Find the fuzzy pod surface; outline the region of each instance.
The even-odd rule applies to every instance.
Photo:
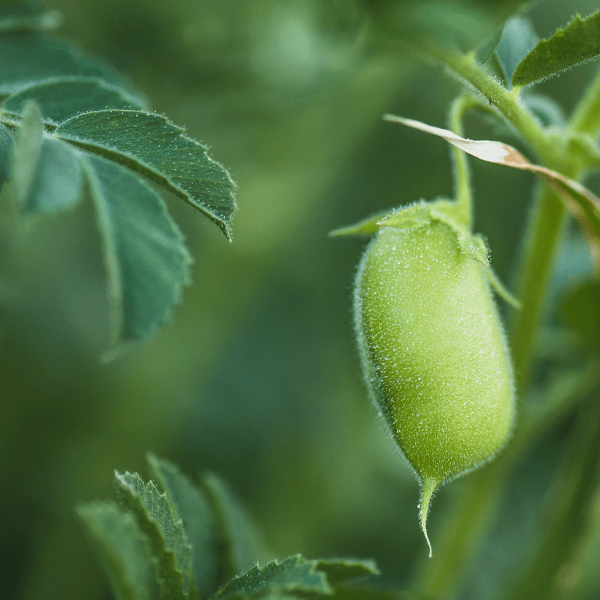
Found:
[[[442,219],[438,219],[423,207],[418,222],[397,220],[398,226],[382,226],[365,251],[359,266],[355,283],[354,306],[355,326],[364,374],[371,396],[384,419],[393,438],[421,481],[420,520],[427,541],[426,519],[431,498],[437,486],[475,468],[493,457],[509,439],[515,416],[515,407],[512,369],[503,329],[491,293],[485,266],[468,250],[469,235]]]

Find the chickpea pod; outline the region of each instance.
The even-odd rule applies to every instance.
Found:
[[[371,231],[378,230],[362,256],[355,283],[354,306],[355,329],[365,378],[370,394],[395,441],[421,482],[420,523],[432,556],[426,525],[430,501],[436,487],[485,463],[503,447],[510,435],[515,416],[513,374],[504,333],[491,293],[487,250],[484,241],[455,224],[452,218],[452,202],[443,200],[430,204],[421,202],[370,223]]]

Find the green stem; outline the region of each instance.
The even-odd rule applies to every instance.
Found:
[[[533,352],[545,302],[546,291],[550,280],[556,252],[566,220],[566,209],[553,191],[546,186],[541,186],[538,191],[531,214],[532,218],[525,236],[525,243],[520,261],[519,278],[517,286],[517,296],[521,301],[521,309],[515,313],[510,330],[510,342],[515,369],[516,387],[519,397],[525,391],[532,364]]]
[[[506,600],[533,599],[557,599],[569,596],[577,580],[577,568],[582,561],[582,551],[587,545],[590,526],[594,521],[598,494],[600,490],[600,457],[598,451],[600,444],[600,429],[597,425],[599,414],[597,399],[592,397],[583,411],[580,411],[578,422],[570,435],[561,470],[548,496],[552,498],[550,514],[545,515],[543,530],[540,535],[542,539],[529,562],[521,566],[520,575],[505,596]]]
[[[486,97],[515,128],[531,147],[542,162],[551,167],[559,169],[560,165],[564,166],[565,152],[561,146],[557,147],[556,140],[550,138],[540,126],[532,114],[518,102],[518,90],[509,91],[482,68],[473,55],[469,54],[465,55],[453,53],[437,53],[433,51],[434,56],[449,68],[468,82]]]
[[[451,148],[454,170],[455,186],[454,195],[456,202],[457,216],[462,224],[470,230],[472,226],[473,214],[473,199],[470,172],[466,153],[458,148],[452,145]],[[464,95],[458,97],[451,105],[449,116],[449,125],[451,130],[459,136],[464,137],[464,133],[463,120],[466,112],[478,103],[469,95]]]

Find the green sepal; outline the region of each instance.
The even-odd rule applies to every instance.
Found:
[[[379,222],[390,214],[390,211],[386,211],[377,213],[355,224],[335,229],[329,233],[329,237],[350,236],[356,236],[374,235],[379,231],[380,227]]]
[[[402,229],[426,227],[433,221],[438,221],[446,224],[455,232],[460,250],[466,255],[487,267],[489,263],[488,248],[483,238],[479,235],[472,234],[467,228],[462,225],[463,215],[463,208],[456,201],[443,198],[430,202],[422,200],[411,205],[374,215],[354,225],[337,229],[331,232],[329,236],[356,235],[374,235],[383,227],[393,227]]]
[[[431,203],[422,201],[390,215],[379,222],[380,226],[400,228],[417,228],[424,227],[435,221],[443,223],[453,230],[456,235],[459,249],[470,258],[479,262],[485,266],[489,266],[488,250],[485,241],[481,236],[472,234],[465,228],[460,225],[457,218],[458,210],[456,203],[445,199],[441,199]]]

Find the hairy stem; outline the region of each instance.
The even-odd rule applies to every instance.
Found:
[[[525,234],[525,241],[520,262],[519,277],[517,288],[517,296],[521,301],[522,308],[514,314],[510,330],[510,343],[514,362],[517,393],[521,396],[526,388],[531,368],[534,348],[544,306],[547,288],[550,280],[556,252],[566,220],[566,210],[554,191],[546,186],[540,186],[533,207],[528,228]]]
[[[454,194],[459,215],[462,223],[470,230],[473,218],[473,201],[470,171],[466,153],[455,146],[451,145],[452,160],[454,167]],[[478,103],[469,95],[464,95],[458,97],[453,103],[450,109],[449,120],[449,125],[450,129],[459,136],[464,137],[463,119],[467,111]]]

